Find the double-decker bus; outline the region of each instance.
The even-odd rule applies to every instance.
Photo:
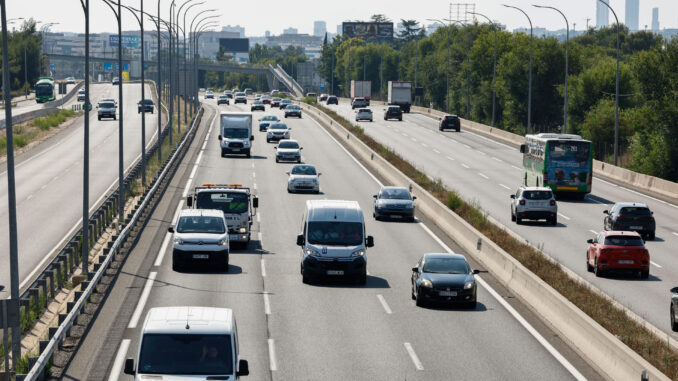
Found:
[[[542,133],[535,135],[526,135],[525,144],[521,145],[519,152],[523,153],[524,185],[529,186],[541,186],[550,187],[554,192],[575,194],[582,198],[591,191],[593,168],[593,156],[592,141],[584,140],[580,135]]]
[[[36,102],[39,103],[43,103],[55,100],[55,80],[51,77],[42,77],[36,82],[35,86]]]

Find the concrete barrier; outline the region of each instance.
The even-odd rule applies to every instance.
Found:
[[[84,86],[84,82],[79,82],[70,92],[60,99],[51,102],[45,103],[44,108],[12,116],[12,125],[22,123],[35,118],[42,117],[55,113],[59,111],[57,107],[69,101],[76,94],[80,87]],[[6,125],[5,120],[0,120],[0,130],[5,129]]]
[[[643,371],[646,370],[651,380],[668,380],[667,377],[583,312],[494,243],[376,153],[332,119],[314,107],[302,105],[307,113],[329,132],[371,171],[377,173],[385,179],[385,183],[397,185],[412,185],[412,192],[418,199],[418,209],[451,237],[470,255],[476,259],[511,291],[529,306],[564,340],[596,369],[605,376],[615,380],[638,380]],[[479,239],[482,243],[479,250],[477,244]]]

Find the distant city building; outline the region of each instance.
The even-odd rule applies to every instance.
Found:
[[[337,25],[336,31],[336,35],[339,36],[343,35],[342,34],[342,25],[340,24],[341,25]]]
[[[324,37],[312,36],[308,34],[293,34],[285,33],[279,36],[270,36],[266,38],[266,45],[270,47],[277,46],[281,47],[283,50],[290,46],[298,46],[303,48],[307,48],[314,47],[321,48]]]
[[[625,23],[627,27],[628,27],[630,31],[639,31],[639,0],[626,0],[625,13]]]
[[[266,30],[265,33],[265,37],[269,37],[271,34],[272,33],[268,30]]]
[[[224,55],[231,56],[233,61],[241,63],[245,63],[249,62],[249,54],[250,42],[248,38],[219,38],[219,47],[224,49]]]
[[[296,28],[291,27],[283,30],[283,34],[295,35],[299,34],[297,28]]]
[[[239,33],[238,37],[240,38],[244,38],[245,36],[245,28],[239,25],[233,26],[229,25],[227,26],[223,26],[222,28],[222,32],[230,32]]]
[[[231,38],[241,38],[240,32],[225,31],[213,32],[202,32],[198,41],[198,53],[200,57],[207,58],[214,60],[216,59],[216,55],[219,50],[220,44],[220,39]],[[249,56],[247,56],[246,60],[249,60]]]
[[[604,4],[602,4],[600,0],[592,0],[596,2],[596,29],[604,28],[609,26],[609,8]],[[602,0],[604,3],[609,4],[609,0]]]
[[[325,33],[327,32],[326,23],[325,21],[314,21],[314,30],[313,35],[319,37],[324,37]]]
[[[656,7],[652,9],[652,22],[651,26],[652,30],[655,34],[660,32],[659,15],[659,8]]]

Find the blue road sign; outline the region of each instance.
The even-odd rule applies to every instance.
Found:
[[[113,69],[112,63],[107,62],[105,63],[104,64],[104,71],[112,71]]]
[[[55,63],[50,63],[50,68],[51,70],[55,70]]]

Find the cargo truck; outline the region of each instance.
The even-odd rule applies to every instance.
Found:
[[[220,133],[218,137],[220,144],[222,157],[228,154],[243,154],[250,158],[251,154],[251,142],[254,138],[252,131],[252,112],[220,112]]]
[[[360,81],[352,80],[350,84],[350,92],[351,100],[359,97],[364,98],[367,102],[367,106],[371,105],[370,104],[371,90],[371,81]]]
[[[403,112],[408,113],[410,112],[412,101],[412,82],[400,81],[388,81],[388,105],[399,105]]]

